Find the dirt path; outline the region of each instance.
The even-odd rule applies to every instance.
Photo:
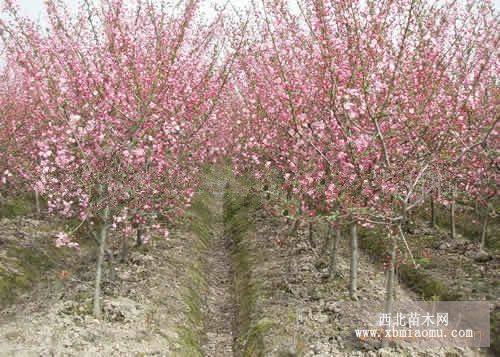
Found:
[[[208,290],[206,320],[205,328],[206,332],[206,342],[203,348],[205,356],[216,357],[229,357],[233,356],[233,319],[235,312],[235,308],[232,293],[232,278],[230,254],[226,239],[224,235],[223,209],[224,193],[224,188],[225,182],[216,182],[213,186],[213,193],[214,197],[212,206],[213,222],[213,233],[207,255],[208,281]]]

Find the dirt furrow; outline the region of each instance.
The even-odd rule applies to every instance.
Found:
[[[230,254],[229,248],[224,233],[223,210],[224,190],[224,182],[217,182],[214,186],[212,211],[213,217],[213,233],[208,250],[207,258],[208,278],[208,289],[206,319],[205,323],[206,341],[203,348],[206,357],[229,357],[233,356],[233,319],[235,312],[234,301],[232,291],[232,276]]]

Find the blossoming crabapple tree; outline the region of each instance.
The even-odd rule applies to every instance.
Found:
[[[357,262],[356,222],[387,226],[395,256],[396,237],[403,237],[408,213],[423,203],[423,199],[432,187],[427,179],[439,174],[448,179],[464,169],[457,159],[463,146],[457,143],[466,135],[467,119],[463,112],[463,104],[473,101],[473,105],[465,104],[476,121],[468,127],[478,138],[493,130],[497,120],[491,115],[495,96],[480,96],[483,87],[495,90],[497,63],[494,56],[498,35],[498,24],[491,2],[454,2],[432,3],[408,0],[386,2],[328,1],[298,1],[299,13],[291,11],[285,2],[262,2],[262,6],[254,6],[256,29],[253,40],[240,58],[237,86],[243,109],[238,112],[239,120],[234,121],[238,153],[235,159],[237,165],[254,167],[258,173],[271,167],[299,199],[306,211],[325,211],[337,217],[344,216],[351,226],[351,295],[355,297]],[[392,264],[388,280],[388,309],[391,304],[394,269]]]
[[[39,160],[32,174],[34,187],[48,200],[49,211],[70,217],[79,217],[81,221],[94,227],[99,244],[94,303],[94,314],[100,316],[100,290],[108,230],[114,225],[124,228],[138,212],[149,219],[164,222],[182,212],[195,191],[201,166],[214,157],[216,150],[207,150],[216,132],[208,124],[214,120],[216,107],[231,67],[232,55],[222,57],[221,16],[207,24],[197,15],[200,4],[197,0],[184,1],[176,6],[140,1],[109,0],[95,4],[86,0],[73,17],[60,2],[47,1],[48,28],[44,29],[20,16],[15,4],[7,1],[5,13],[10,18],[1,22],[2,37],[8,53],[7,61],[20,75],[16,82],[30,104],[30,112],[24,118],[24,125],[29,125],[36,148],[30,153]],[[70,244],[70,238],[61,235],[58,244]]]
[[[12,118],[14,103],[11,99],[14,98],[12,88],[9,84],[9,74],[6,70],[2,75],[0,85],[0,162],[0,180],[2,199],[4,194],[6,193],[7,185],[8,181],[11,181],[12,172],[8,169],[12,167],[11,158],[8,154],[10,152],[13,138],[12,133],[13,132],[12,123],[9,119]]]
[[[0,87],[0,189],[0,194],[9,196],[17,192],[29,192],[34,191],[33,185],[30,185],[31,180],[35,163],[33,159],[32,152],[35,143],[31,140],[32,126],[26,125],[25,118],[30,111],[25,93],[17,86],[17,80],[18,76],[15,71],[9,68],[3,68],[2,73]],[[36,210],[39,215],[40,212],[40,202],[35,191],[36,205]]]

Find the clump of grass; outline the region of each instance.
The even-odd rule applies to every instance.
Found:
[[[34,211],[34,205],[32,201],[29,197],[19,196],[20,197],[15,197],[0,201],[0,218],[13,218],[19,216],[28,215]]]
[[[6,250],[6,260],[4,263],[5,267],[2,269],[0,264],[0,306],[6,306],[14,302],[19,293],[31,287],[35,282],[39,280],[42,274],[55,266],[56,259],[60,256],[60,252],[57,251],[55,247],[46,251],[41,249],[18,247],[8,247]],[[9,269],[5,268],[9,265]]]

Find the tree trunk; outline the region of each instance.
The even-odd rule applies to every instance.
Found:
[[[408,212],[407,207],[408,205],[406,201],[403,201],[402,208],[402,228],[404,232],[408,232]]]
[[[289,237],[296,236],[300,224],[300,220],[298,219],[297,218],[294,222],[293,226],[291,228],[290,232],[288,234]]]
[[[437,220],[435,202],[434,197],[434,193],[431,193],[430,199],[431,211],[431,224],[432,228],[436,228],[437,226]]]
[[[451,238],[454,239],[456,238],[456,227],[455,212],[456,208],[455,195],[455,190],[453,187],[452,191],[451,206],[450,210],[450,214]]]
[[[351,299],[357,300],[357,278],[358,256],[358,247],[357,226],[355,222],[351,226],[351,250],[350,273],[350,285],[349,289]]]
[[[5,198],[2,193],[0,190],[0,212],[2,207],[3,208],[5,202]],[[1,219],[1,215],[0,217]]]
[[[103,220],[102,224],[100,228],[99,239],[100,237],[98,252],[97,260],[96,281],[94,295],[94,302],[93,311],[94,315],[97,319],[101,319],[102,315],[100,299],[101,293],[102,272],[103,268],[104,257],[106,249],[106,242],[108,230],[108,222],[109,208],[105,207],[103,214]]]
[[[142,230],[141,228],[137,228],[136,243],[136,247],[140,247],[142,244]]]
[[[36,217],[39,218],[40,218],[41,214],[40,199],[38,190],[35,189],[34,191],[35,195],[35,203]]]
[[[337,253],[338,243],[341,238],[341,229],[339,225],[336,229],[335,235],[331,237],[330,238],[331,243],[330,252],[329,273],[330,278],[335,278],[337,274]]]
[[[486,209],[485,216],[484,214],[482,225],[481,235],[480,250],[483,251],[484,251],[485,247],[487,234],[488,218],[489,218],[488,209]]]
[[[111,281],[115,281],[116,279],[115,261],[113,252],[109,249],[106,248],[106,255],[108,256],[109,266],[108,268],[109,272],[109,277]]]
[[[394,298],[395,294],[395,265],[396,257],[397,241],[394,235],[390,232],[389,236],[391,240],[392,245],[390,258],[389,265],[387,271],[387,282],[386,286],[385,307],[385,313],[389,314],[392,313]]]
[[[309,242],[312,248],[315,249],[316,247],[316,245],[314,241],[313,232],[313,222],[309,222],[308,229],[309,227],[308,238]]]
[[[321,256],[323,253],[323,252],[327,252],[329,247],[331,243],[331,233],[332,227],[330,223],[330,222],[327,221],[327,231],[323,241],[321,245],[320,252]]]
[[[127,237],[123,237],[122,240],[120,256],[120,261],[121,263],[125,263],[127,260],[129,247],[128,244]]]

